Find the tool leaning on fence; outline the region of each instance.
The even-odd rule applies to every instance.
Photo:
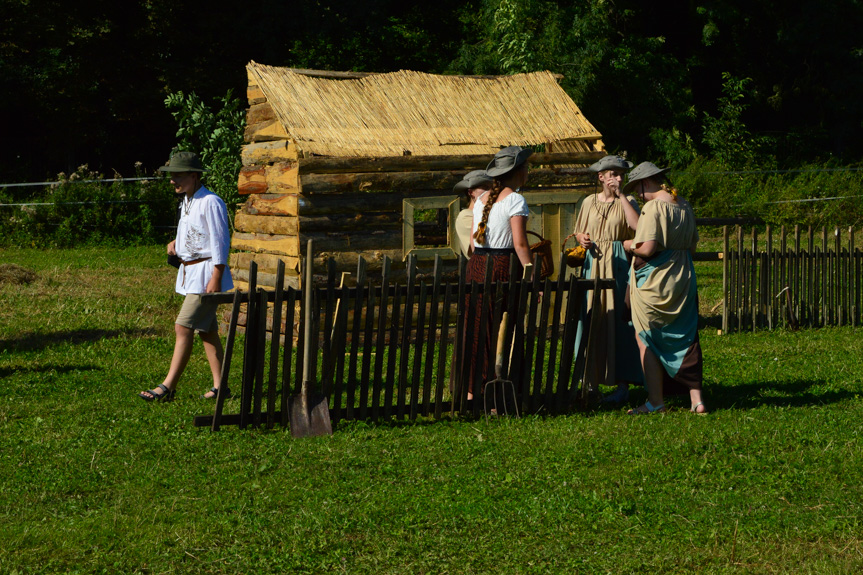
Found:
[[[329,412],[328,399],[322,394],[310,389],[310,379],[312,355],[312,348],[317,346],[313,344],[312,327],[312,287],[313,245],[312,240],[308,240],[305,264],[305,282],[303,286],[303,291],[305,295],[305,318],[303,372],[303,377],[300,395],[291,397],[289,401],[290,429],[293,437],[303,437],[325,435],[332,435],[332,426]]]
[[[482,392],[483,398],[483,406],[486,419],[491,415],[508,415],[508,409],[507,405],[508,395],[511,397],[515,412],[515,416],[519,418],[518,404],[515,387],[512,380],[504,378],[503,365],[503,352],[507,335],[508,321],[508,312],[503,312],[497,342],[495,362],[495,378],[486,382],[483,386]],[[489,394],[492,394],[492,408],[489,410]],[[502,399],[498,405],[498,397]]]

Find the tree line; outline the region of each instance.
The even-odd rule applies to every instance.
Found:
[[[383,72],[405,69],[451,74],[507,74],[547,69],[563,75],[562,85],[602,134],[609,150],[684,167],[703,157],[732,166],[787,167],[809,162],[855,163],[863,154],[863,40],[857,32],[863,23],[863,6],[856,0],[781,2],[773,0],[703,0],[648,3],[631,0],[584,0],[577,2],[538,0],[442,0],[420,5],[392,0],[320,0],[315,2],[198,0],[78,0],[4,0],[0,5],[0,132],[5,136],[7,153],[0,156],[0,182],[33,181],[73,171],[82,163],[105,173],[132,173],[136,161],[152,171],[178,141],[177,125],[165,101],[179,91],[216,105],[228,98],[245,98],[247,61],[303,68]]]

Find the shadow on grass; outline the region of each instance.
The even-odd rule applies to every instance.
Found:
[[[0,379],[16,374],[27,373],[39,373],[54,372],[58,374],[66,374],[70,372],[89,371],[99,371],[103,369],[96,365],[66,365],[48,364],[28,367],[0,368]]]
[[[861,394],[863,390],[847,389],[837,389],[823,379],[813,380],[764,381],[730,386],[726,385],[713,385],[709,382],[704,382],[704,400],[710,411],[721,410],[747,410],[762,407],[802,407],[833,404],[854,398]],[[646,392],[642,386],[631,386],[629,400],[626,404],[606,403],[595,404],[581,414],[588,415],[618,411],[626,407],[632,407],[642,404],[647,398]],[[682,393],[665,393],[665,398],[675,405],[688,408],[690,400],[688,392]]]
[[[157,331],[153,327],[143,329],[110,330],[92,329],[87,329],[46,333],[25,333],[15,338],[0,340],[0,352],[7,351],[41,351],[51,346],[68,343],[78,344],[120,337],[129,337],[133,338],[156,335]]]
[[[751,409],[759,407],[800,407],[831,404],[854,398],[860,391],[831,388],[825,380],[794,380],[792,381],[768,381],[730,386],[705,386],[705,393],[711,409]]]

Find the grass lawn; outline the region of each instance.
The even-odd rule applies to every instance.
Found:
[[[162,380],[173,348],[173,320],[180,303],[161,247],[114,250],[0,250],[0,263],[15,263],[36,271],[37,280],[28,285],[0,284],[0,573],[860,573],[863,569],[863,424],[863,365],[860,361],[861,329],[849,328],[717,336],[715,317],[706,317],[701,334],[705,358],[706,399],[714,413],[700,418],[681,408],[663,416],[631,418],[621,409],[490,422],[464,420],[405,424],[341,424],[332,437],[295,440],[283,431],[225,429],[217,434],[192,426],[193,416],[212,413],[212,403],[197,398],[209,385],[209,369],[198,346],[173,404],[146,404],[135,395]],[[716,264],[699,264],[704,314],[720,299]]]

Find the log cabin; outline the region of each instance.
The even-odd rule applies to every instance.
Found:
[[[372,273],[387,255],[397,268],[412,253],[422,267],[439,255],[455,269],[459,250],[452,225],[463,201],[451,190],[467,171],[485,168],[495,152],[508,145],[532,146],[537,152],[530,159],[529,183],[522,191],[532,211],[528,229],[552,241],[556,249],[573,228],[579,203],[597,184],[585,167],[604,155],[601,136],[549,72],[499,76],[436,75],[403,70],[391,73],[337,72],[266,66],[253,61],[247,65],[249,105],[238,190],[247,199],[236,212],[230,262],[238,289],[247,290],[249,262],[258,262],[258,286],[274,285],[278,260],[286,262],[286,285],[299,286],[299,261],[307,239],[314,239],[316,267],[332,257],[341,272],[354,270],[361,256]]]

